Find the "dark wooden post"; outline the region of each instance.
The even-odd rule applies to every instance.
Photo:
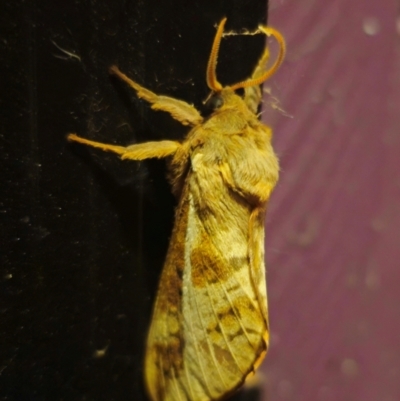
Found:
[[[122,84],[109,76],[108,69],[113,63],[132,78],[155,92],[183,99],[200,107],[208,92],[205,81],[205,69],[216,25],[224,15],[228,17],[227,29],[253,29],[267,19],[267,1],[253,1],[116,1],[98,0],[55,3],[51,0],[19,2],[7,0],[0,18],[6,33],[0,44],[5,56],[1,63],[2,163],[2,302],[2,329],[6,334],[1,346],[2,364],[0,393],[5,399],[24,400],[145,400],[142,382],[142,360],[152,303],[167,246],[173,218],[174,201],[165,178],[164,161],[122,162],[115,156],[68,144],[66,138],[67,132],[76,132],[90,139],[121,144],[160,139],[181,138],[187,131],[165,114],[155,112]],[[223,41],[218,69],[222,83],[236,82],[249,75],[265,43],[265,37],[234,36]]]

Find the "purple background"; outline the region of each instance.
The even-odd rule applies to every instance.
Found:
[[[266,401],[396,401],[400,400],[400,159],[400,28],[399,5],[392,1],[344,0],[325,1],[273,0],[270,4],[269,24],[279,29],[287,39],[288,53],[282,68],[267,85],[279,102],[280,111],[272,107],[271,97],[266,97],[264,119],[274,130],[274,144],[281,160],[281,180],[272,198],[267,219],[266,253],[267,257],[270,318],[272,333],[271,348],[263,366]]]

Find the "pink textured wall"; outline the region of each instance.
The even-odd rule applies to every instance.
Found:
[[[400,46],[400,28],[399,5],[393,1],[343,0],[322,1],[310,0],[272,0],[270,4],[269,23],[283,32],[288,42],[288,54],[282,69],[268,84],[285,113],[266,107],[271,98],[266,98],[264,120],[274,127],[274,143],[281,160],[281,180],[273,196],[267,220],[267,236],[266,243],[272,340],[269,354],[263,368],[265,376],[265,401],[400,401]]]

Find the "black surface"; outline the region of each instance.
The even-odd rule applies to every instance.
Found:
[[[0,92],[2,176],[1,219],[1,336],[0,397],[6,400],[145,400],[142,383],[142,361],[145,339],[158,277],[162,267],[172,223],[174,202],[164,177],[164,161],[122,162],[116,156],[66,142],[66,133],[73,132],[99,141],[123,144],[168,138],[180,138],[187,132],[167,114],[154,112],[122,83],[108,76],[109,65],[116,64],[133,79],[156,92],[183,99],[200,107],[208,92],[205,81],[205,69],[216,25],[224,15],[228,17],[227,29],[254,28],[266,18],[266,2],[257,0],[183,1],[56,1],[7,1],[2,2],[1,21],[1,67]],[[222,83],[234,83],[248,76],[264,46],[264,36],[235,36],[223,40],[217,75]],[[71,58],[60,48],[76,55]]]

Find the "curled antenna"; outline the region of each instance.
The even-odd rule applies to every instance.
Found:
[[[207,71],[206,78],[208,87],[212,90],[216,92],[221,91],[223,88],[221,84],[218,81],[216,77],[216,68],[219,48],[223,32],[223,30],[227,17],[223,18],[218,27],[214,40],[212,48],[207,67]]]
[[[275,29],[271,27],[259,26],[259,30],[263,32],[266,36],[273,36],[277,41],[279,45],[279,52],[277,57],[273,65],[263,74],[258,78],[246,80],[233,85],[230,89],[235,90],[242,88],[259,85],[265,81],[273,75],[278,69],[282,63],[285,56],[286,50],[286,46],[285,41],[281,33]]]
[[[269,37],[269,36],[273,36],[279,44],[279,53],[273,65],[259,77],[242,81],[231,86],[232,91],[242,88],[259,85],[272,76],[278,69],[282,63],[286,52],[286,46],[285,41],[281,33],[274,28],[260,25],[259,30]],[[214,40],[207,67],[206,79],[208,87],[215,92],[222,91],[223,87],[218,81],[216,75],[216,67],[218,58],[218,54],[223,31],[227,19],[225,16],[219,24]],[[268,49],[266,49],[264,54],[261,59],[263,59],[265,55],[268,55]]]

